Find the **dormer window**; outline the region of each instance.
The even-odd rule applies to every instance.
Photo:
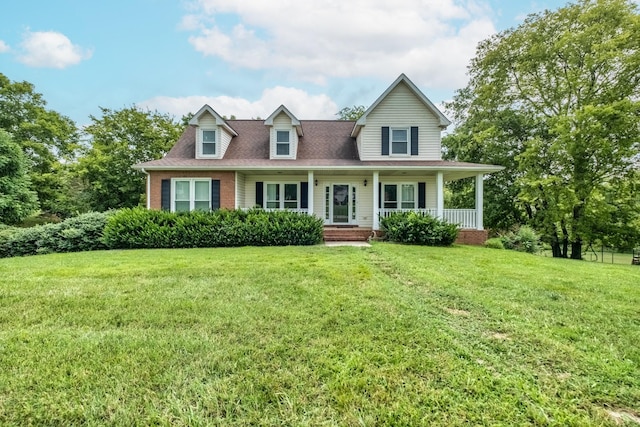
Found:
[[[217,156],[216,130],[202,129],[202,155],[207,156]]]
[[[276,130],[276,156],[290,156],[290,130]]]

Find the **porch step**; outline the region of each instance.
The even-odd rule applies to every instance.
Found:
[[[370,236],[371,236],[372,230],[371,228],[366,228],[354,227],[350,228],[338,227],[324,227],[324,241],[367,241]]]

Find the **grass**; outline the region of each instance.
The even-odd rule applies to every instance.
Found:
[[[370,248],[310,247],[118,251],[51,255],[0,260],[0,425],[368,425],[614,425],[618,422],[633,425],[640,412],[640,271],[638,267],[562,260],[473,247],[431,248],[377,243]]]

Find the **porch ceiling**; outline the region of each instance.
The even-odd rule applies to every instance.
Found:
[[[339,170],[317,170],[313,171],[315,177],[348,176],[366,177],[372,180],[373,174],[373,170],[341,169]],[[380,170],[379,173],[380,178],[387,177],[400,177],[404,176],[411,177],[415,177],[426,176],[431,177],[436,176],[438,171],[434,170]],[[306,177],[308,174],[308,170],[268,170],[263,169],[259,170],[243,170],[238,172],[248,176],[265,175],[273,175]],[[495,172],[495,170],[488,171],[468,170],[448,171],[444,170],[443,175],[444,181],[454,181],[465,178],[474,177],[479,173],[488,173]]]

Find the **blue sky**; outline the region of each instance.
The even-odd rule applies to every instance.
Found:
[[[365,0],[137,0],[32,0],[28,2],[5,2],[0,15],[0,72],[14,81],[29,81],[43,95],[50,108],[73,119],[79,125],[90,123],[89,115],[100,115],[99,106],[116,109],[135,105],[172,114],[177,118],[208,103],[221,115],[235,115],[239,118],[266,117],[283,103],[300,119],[332,119],[341,107],[361,104],[369,105],[404,71],[436,105],[452,98],[455,90],[464,86],[466,68],[478,42],[496,32],[518,25],[527,14],[560,7],[568,3],[563,0]]]

